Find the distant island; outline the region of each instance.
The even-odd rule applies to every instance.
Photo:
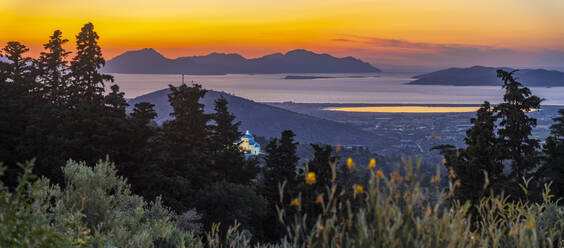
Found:
[[[502,84],[502,82],[497,76],[496,70],[501,69],[511,71],[515,69],[509,68],[499,68],[479,66],[475,66],[467,68],[451,68],[413,77],[415,80],[407,84],[424,85],[440,85],[463,86],[498,86]],[[564,87],[564,72],[552,70],[538,69],[521,69],[515,73],[516,76],[520,82],[529,87]]]
[[[175,59],[168,59],[150,47],[142,50],[132,51],[128,51],[108,61],[101,71],[107,73],[146,74],[175,74],[210,75],[235,74],[262,74],[285,73],[376,73],[381,71],[368,63],[356,58],[352,57],[337,58],[328,54],[319,54],[309,51],[301,49],[293,50],[284,54],[278,53],[267,55],[259,58],[247,59],[238,54],[213,53],[203,56],[180,57]]]
[[[335,77],[327,76],[316,76],[298,75],[289,75],[285,77],[282,79],[295,80],[316,79],[329,79],[348,78],[360,78],[375,77],[379,77],[375,75],[369,76],[333,76]]]

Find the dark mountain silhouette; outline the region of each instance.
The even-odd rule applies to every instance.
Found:
[[[259,58],[247,59],[237,54],[212,53],[204,56],[181,57],[174,59],[168,59],[153,49],[148,48],[146,49],[126,52],[108,61],[102,71],[108,73],[166,74],[255,74],[278,73],[360,73],[379,72],[381,71],[367,63],[353,57],[337,58],[327,54],[319,54],[309,51],[300,49],[287,52],[286,54],[278,53],[264,56]]]
[[[290,129],[296,133],[296,140],[302,143],[315,143],[319,142],[333,145],[337,142],[343,145],[365,145],[375,147],[373,145],[384,139],[374,134],[363,131],[348,125],[289,111],[284,109],[253,101],[225,93],[214,91],[209,91],[201,102],[206,106],[205,111],[209,113],[213,113],[214,100],[222,96],[229,102],[229,110],[236,116],[238,121],[241,121],[241,131],[249,130],[254,134],[258,136],[269,137],[278,137],[283,130]],[[130,106],[128,109],[129,112],[135,104],[141,102],[150,102],[155,104],[155,110],[158,114],[155,121],[160,125],[165,121],[171,119],[170,113],[172,109],[168,102],[167,94],[171,91],[168,89],[164,89],[128,100]]]
[[[407,84],[432,85],[451,85],[456,86],[501,85],[502,81],[497,76],[496,70],[501,69],[511,71],[515,69],[509,68],[498,68],[477,66],[466,68],[451,68],[413,77],[416,80]],[[515,74],[520,82],[529,87],[556,87],[560,86],[564,87],[564,72],[551,70],[539,69],[522,69],[515,73]]]

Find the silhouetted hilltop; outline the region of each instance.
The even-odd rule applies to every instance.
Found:
[[[416,80],[407,84],[432,85],[472,86],[494,85],[498,86],[502,84],[502,82],[497,76],[496,70],[501,69],[511,71],[515,69],[509,68],[498,68],[477,66],[466,68],[451,68],[413,77]],[[529,87],[551,87],[564,86],[564,72],[551,70],[539,69],[522,69],[515,73],[516,76],[520,82]]]
[[[296,141],[303,142],[334,144],[338,141],[341,145],[371,145],[376,144],[383,139],[376,135],[356,128],[348,125],[293,112],[287,110],[261,103],[256,102],[222,92],[213,91],[209,91],[200,103],[206,104],[205,111],[208,113],[213,113],[214,101],[221,96],[225,97],[229,104],[229,111],[233,113],[241,123],[240,131],[249,130],[254,134],[258,136],[271,137],[278,137],[283,130],[290,129],[296,133]],[[155,121],[160,124],[167,120],[171,119],[170,113],[172,109],[168,102],[168,97],[169,89],[163,89],[129,100],[130,107],[128,109],[129,112],[135,104],[141,102],[150,102],[155,104],[155,110],[158,114]]]
[[[139,50],[126,52],[108,61],[102,71],[108,73],[127,73],[150,74],[177,74],[181,73],[188,74],[255,74],[278,73],[357,73],[380,72],[380,70],[367,63],[353,57],[337,58],[327,54],[319,54],[309,51],[301,49],[290,51],[285,54],[277,53],[264,56],[259,58],[247,59],[237,54],[213,53],[203,56],[180,57],[176,59],[169,59],[150,48]]]

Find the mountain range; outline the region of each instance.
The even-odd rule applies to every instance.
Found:
[[[451,68],[413,77],[415,80],[407,84],[428,85],[441,85],[464,86],[497,86],[502,85],[501,79],[497,78],[497,70],[502,69],[508,71],[516,70],[511,68],[499,68],[479,66],[472,66],[474,67],[462,68]],[[529,87],[564,87],[564,72],[552,70],[538,69],[521,69],[514,74],[520,83]]]
[[[205,96],[200,102],[205,105],[205,113],[213,113],[214,100],[222,96],[228,101],[229,111],[236,115],[236,120],[241,122],[240,131],[250,130],[254,135],[268,138],[273,137],[279,137],[282,131],[288,129],[292,130],[296,135],[295,140],[301,143],[322,143],[334,145],[338,143],[342,145],[373,145],[383,140],[382,137],[356,128],[345,124],[290,111],[280,108],[261,103],[256,102],[229,94],[216,91],[208,91]],[[172,108],[168,101],[169,89],[164,89],[128,100],[129,105],[128,112],[132,111],[132,107],[137,103],[142,102],[150,102],[155,104],[155,110],[158,115],[155,120],[160,126],[164,121],[172,119],[170,115]]]
[[[280,53],[271,54],[258,58],[247,59],[238,54],[213,53],[203,56],[180,57],[175,59],[167,58],[150,47],[142,50],[128,51],[108,61],[101,71],[108,73],[153,74],[194,74],[207,75],[230,74],[259,74],[282,73],[371,73],[380,72],[380,70],[371,65],[356,58],[352,57],[337,58],[328,54],[319,54],[309,51],[301,49],[293,50],[284,54]]]

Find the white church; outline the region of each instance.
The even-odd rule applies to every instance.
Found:
[[[241,142],[239,145],[240,149],[247,155],[259,155],[261,151],[260,144],[256,142],[255,143],[254,136],[247,130],[243,136],[241,138]]]

